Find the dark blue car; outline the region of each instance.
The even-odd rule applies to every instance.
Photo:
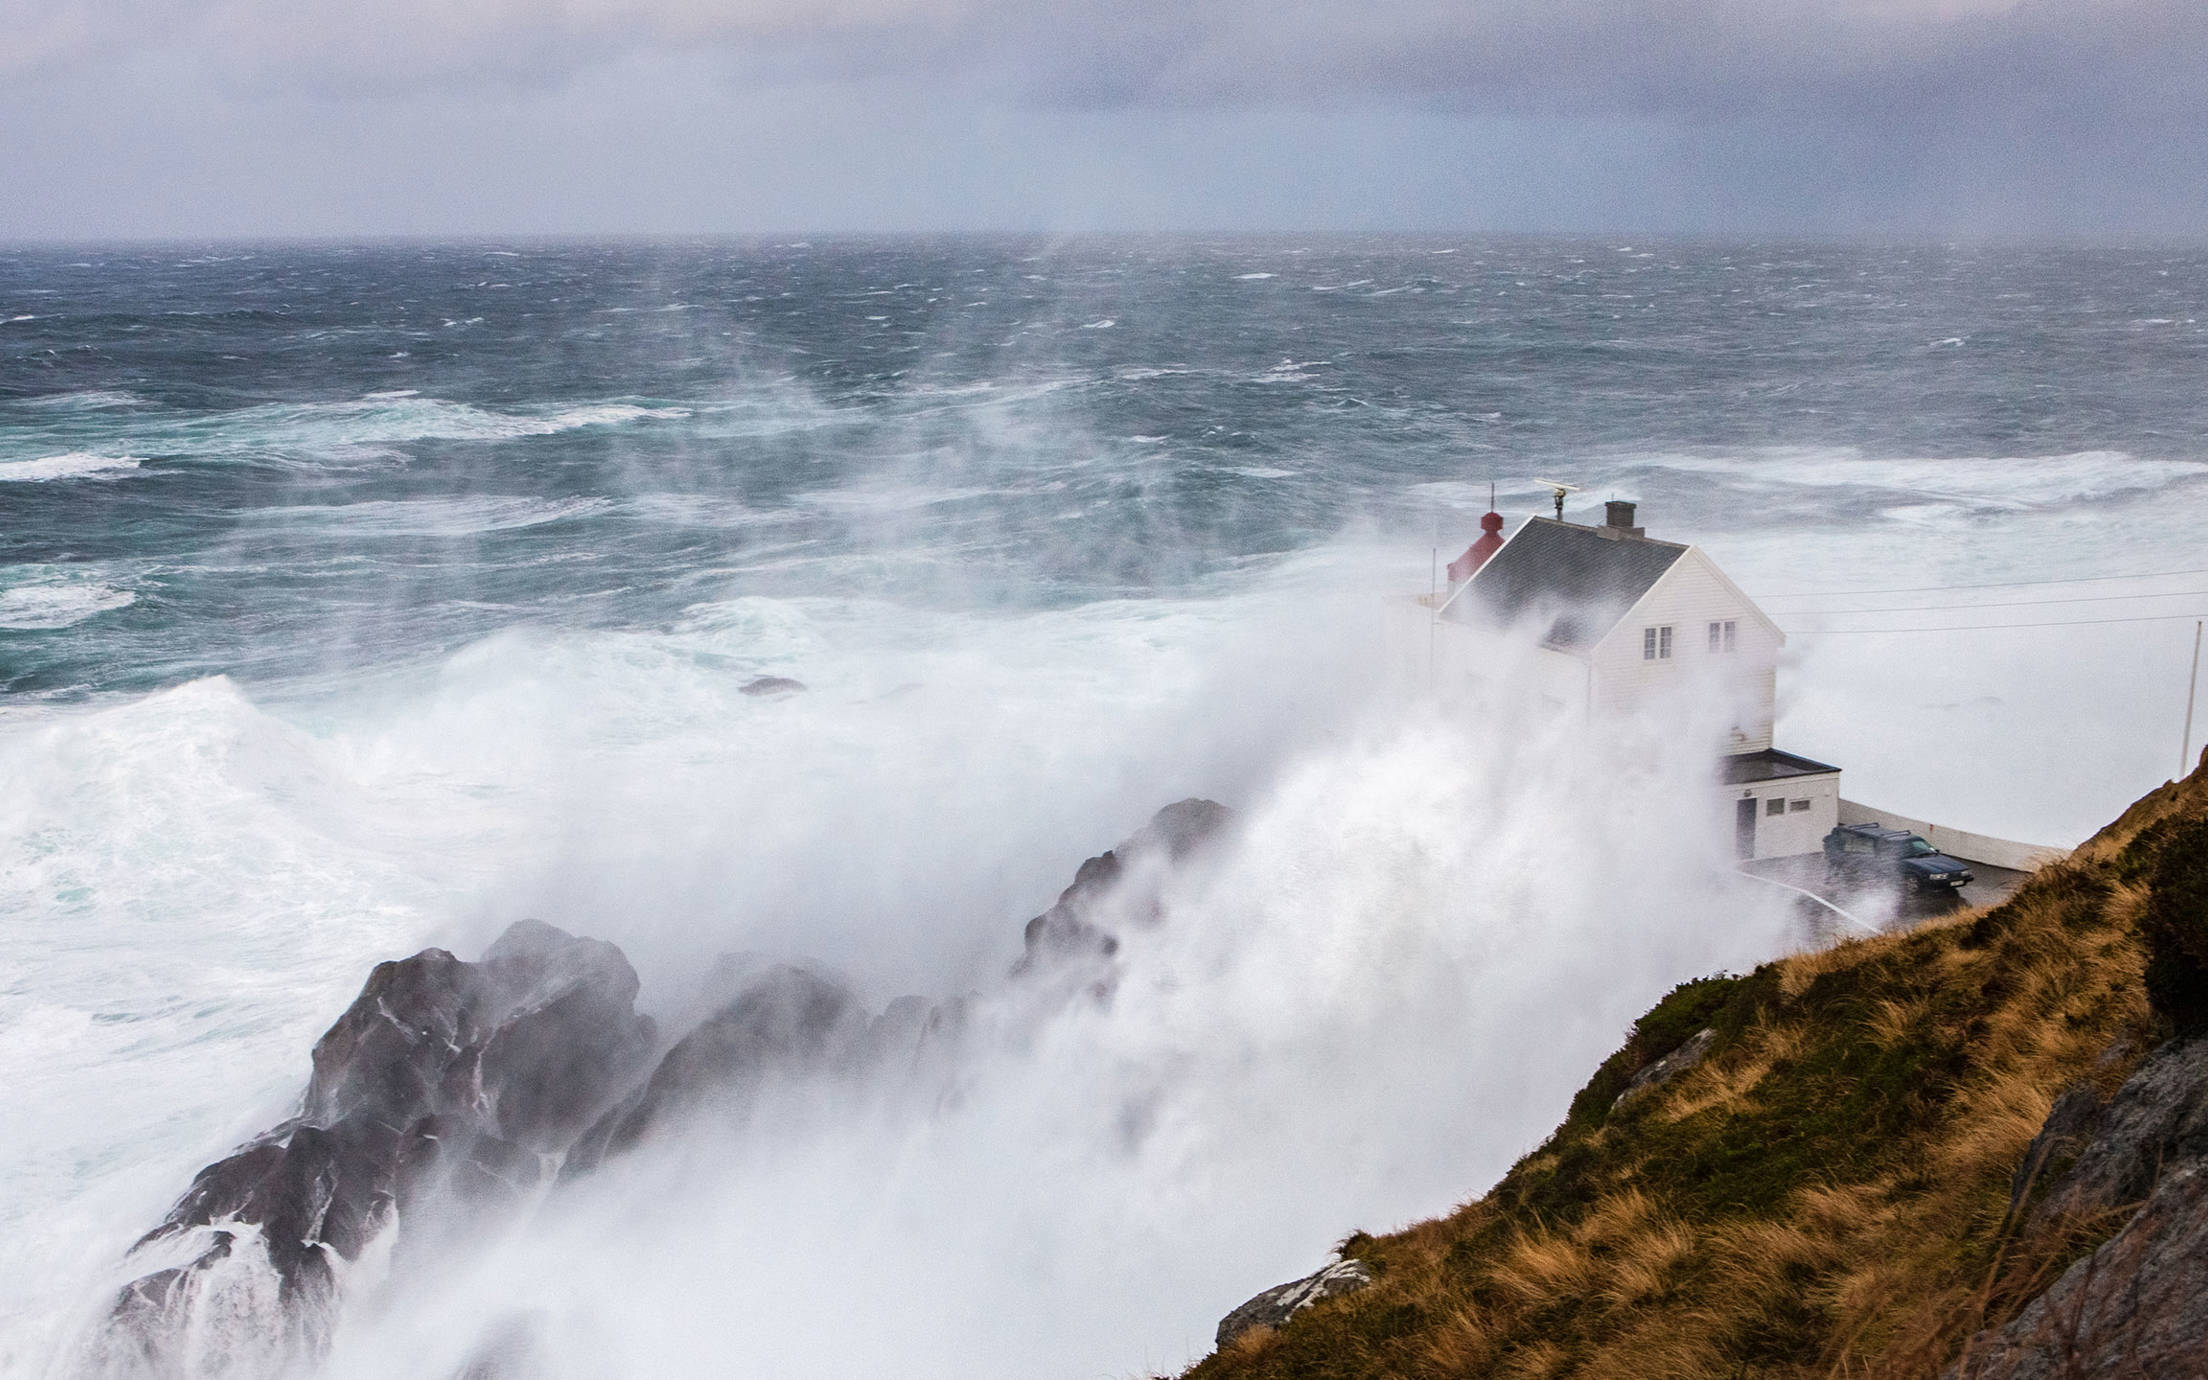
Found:
[[[1960,861],[1942,853],[1919,835],[1870,823],[1838,825],[1822,840],[1829,875],[1862,881],[1888,874],[1915,891],[1929,893],[1956,891],[1973,880],[1975,875]]]

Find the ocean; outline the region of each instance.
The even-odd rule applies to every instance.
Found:
[[[1618,754],[1500,701],[1448,713],[1384,693],[1380,611],[1470,542],[1490,499],[1515,522],[1568,482],[1576,520],[1630,497],[1651,535],[1697,543],[1787,627],[1778,744],[1843,766],[1853,799],[2031,843],[2073,844],[2178,768],[2193,618],[2208,612],[2208,250],[2180,245],[1897,245],[1597,239],[803,240],[0,248],[0,1374],[65,1374],[125,1250],[203,1165],[288,1112],[312,1046],[376,961],[439,943],[466,956],[524,914],[621,943],[663,1018],[719,952],[816,960],[881,1002],[991,991],[1072,869],[1176,798],[1206,794],[1251,814],[1251,843],[1110,1013],[1033,1028],[976,1060],[949,1102],[824,1117],[721,1170],[664,1167],[608,1186],[490,1264],[456,1265],[454,1300],[582,1318],[585,1374],[1124,1374],[1183,1365],[1227,1307],[1319,1263],[1340,1236],[1448,1209],[1532,1148],[1635,1014],[1684,977],[1754,963],[1788,941],[1773,916],[1729,909],[1679,860],[1706,839],[1612,772]],[[348,1317],[331,1373],[439,1373],[461,1304],[417,1300]],[[766,675],[804,691],[746,695]]]

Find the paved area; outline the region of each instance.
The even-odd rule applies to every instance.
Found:
[[[1889,931],[1909,930],[1931,918],[1965,908],[1992,906],[2009,897],[2028,873],[1972,862],[1968,863],[1975,880],[1957,893],[1929,896],[1907,892],[1899,883],[1867,885],[1829,876],[1822,853],[1796,857],[1764,860],[1742,865],[1745,872],[1801,889],[1839,908],[1870,929]]]

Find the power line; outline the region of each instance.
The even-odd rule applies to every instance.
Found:
[[[2000,582],[1973,584],[1781,593],[1757,596],[1762,599],[1838,597],[1875,594],[1937,592],[1974,589],[2017,588],[2124,580],[2139,580],[2203,574],[2208,574],[2208,568],[2198,569],[2051,580]]]
[[[2203,590],[2187,590],[2150,593],[2075,597],[2038,600],[1983,602],[1931,605],[1893,606],[1875,608],[1780,611],[1791,616],[1827,616],[1857,614],[1970,609],[1988,609],[2162,598],[2193,597],[2208,593]]]
[[[1841,635],[2018,629],[2147,622],[2191,620],[2208,616],[2202,613],[2054,621],[1913,627],[1832,629],[1816,628],[1785,629],[1790,636],[1796,633],[1808,635]]]

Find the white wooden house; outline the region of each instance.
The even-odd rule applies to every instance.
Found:
[[[1786,635],[1696,546],[1651,539],[1634,522],[1635,504],[1612,500],[1602,527],[1533,517],[1498,542],[1501,520],[1489,513],[1484,537],[1453,564],[1448,594],[1430,602],[1429,655],[1436,664],[1461,668],[1484,663],[1478,643],[1501,635],[1532,642],[1537,691],[1552,701],[1599,718],[1694,696],[1699,705],[1730,710],[1717,749],[1719,782],[1730,807],[1738,856],[1753,859],[1815,852],[1838,819],[1840,768],[1778,750],[1773,742],[1777,663]]]

